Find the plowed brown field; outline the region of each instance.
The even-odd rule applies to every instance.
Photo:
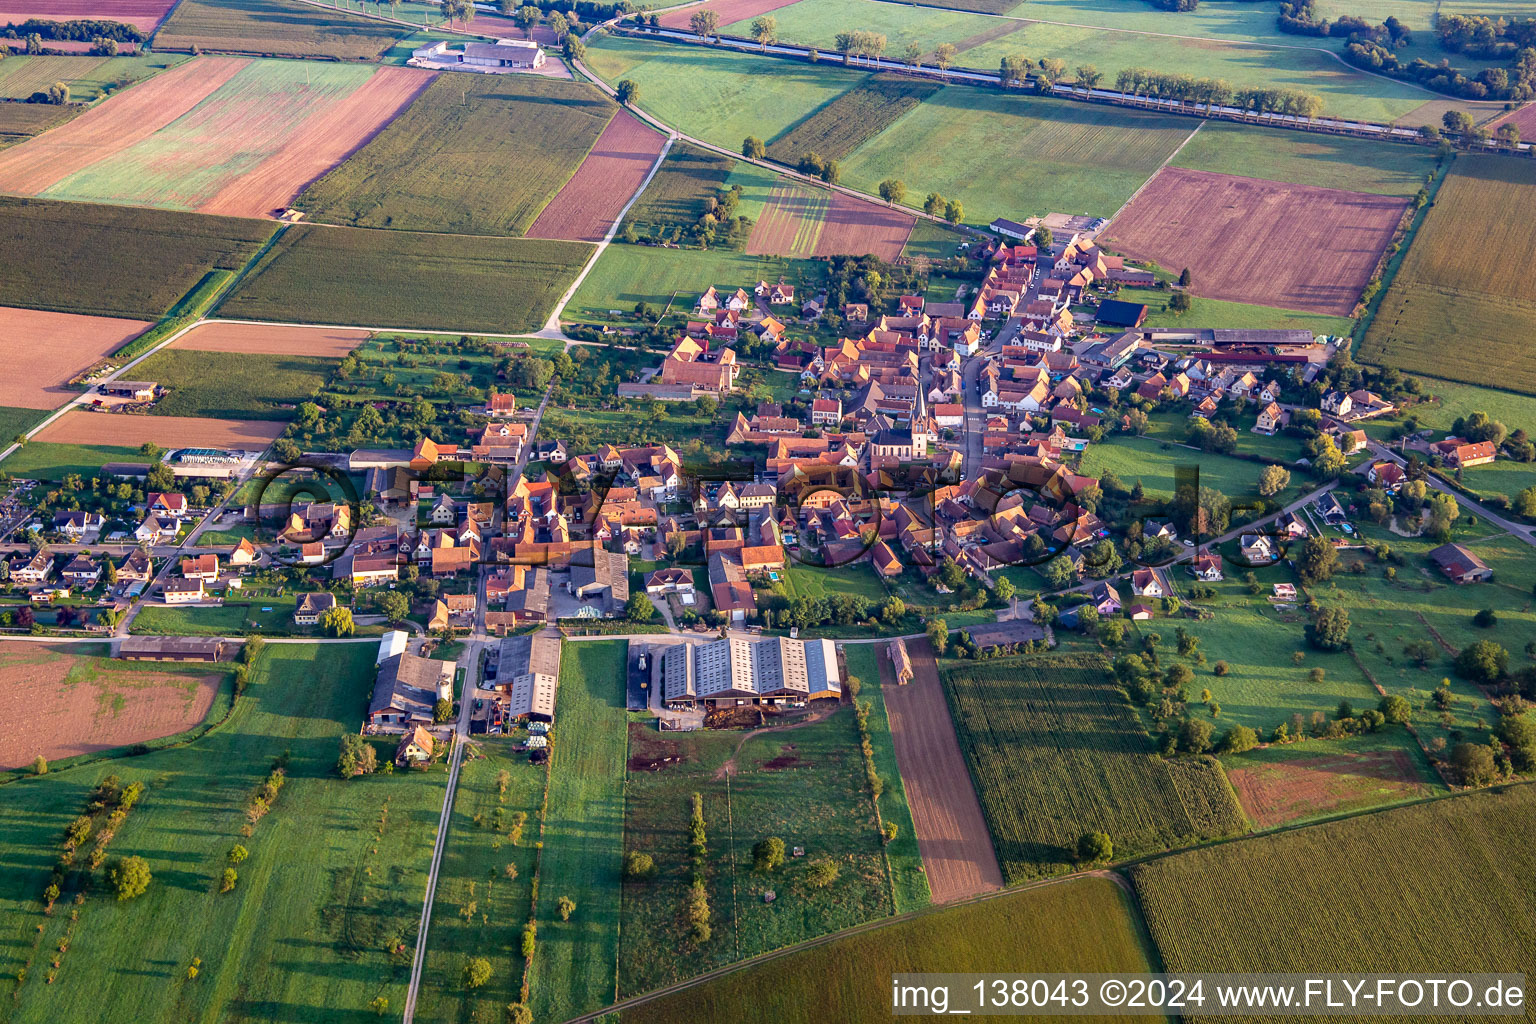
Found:
[[[38,194],[60,180],[144,140],[188,112],[250,62],[243,58],[201,58],[157,75],[117,95],[56,130],[0,154],[0,191],[26,195]]]
[[[0,24],[11,22],[19,23],[31,18],[36,18],[59,21],[104,19],[132,25],[146,32],[152,31],[175,4],[176,0],[6,0],[0,12]],[[57,43],[50,41],[44,45],[57,48]]]
[[[7,697],[9,728],[0,732],[0,770],[30,765],[40,754],[50,761],[145,742],[185,731],[204,721],[217,693],[223,674],[196,675],[143,668],[96,656],[83,656],[66,646],[50,646],[18,641],[0,642],[0,691]]]
[[[697,11],[712,10],[718,14],[721,28],[742,20],[752,18],[789,6],[799,0],[710,0],[710,2],[684,8],[662,15],[659,22],[663,28],[688,29],[691,16]]]
[[[1406,750],[1344,753],[1229,768],[1227,773],[1243,810],[1255,827],[1266,828],[1323,812],[1353,810],[1383,802],[1429,795],[1429,787],[1425,785]]]
[[[619,217],[621,211],[641,185],[665,146],[666,138],[621,109],[604,129],[591,150],[573,175],[541,212],[527,233],[527,237],[579,241],[600,242]]]
[[[1194,295],[1224,300],[1348,316],[1409,203],[1406,199],[1167,167],[1161,170],[1103,232],[1107,243],[1135,259],[1150,260],[1175,273],[1187,267],[1192,271]]]
[[[72,444],[138,447],[147,442],[169,449],[198,446],[252,450],[263,449],[284,431],[285,422],[125,414],[71,410],[40,431],[34,439],[40,442]]]
[[[198,212],[234,216],[267,216],[284,206],[308,186],[368,142],[378,132],[410,105],[436,77],[436,73],[405,67],[383,67],[341,102],[320,108],[315,115],[301,121],[270,156],[250,172],[231,183],[209,201],[197,207]]]
[[[879,655],[882,689],[897,757],[933,902],[944,903],[1003,887],[1003,878],[967,766],[958,742],[930,644],[926,639],[907,642],[914,669],[914,681],[904,686],[896,684],[883,649]]]
[[[843,193],[835,193],[826,214],[814,255],[819,256],[872,254],[888,262],[895,262],[899,257],[916,222],[913,216],[892,208],[861,200]]]
[[[266,324],[213,322],[202,324],[180,337],[168,347],[202,351],[282,355],[308,355],[320,357],[344,357],[369,338],[369,332],[339,328],[292,327]]]
[[[64,404],[78,392],[64,387],[74,376],[149,327],[146,321],[87,316],[16,308],[0,307],[0,355],[4,361],[4,372],[0,374],[0,406],[53,410]]]

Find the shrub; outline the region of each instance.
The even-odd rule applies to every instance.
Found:
[[[633,880],[639,880],[653,878],[658,871],[651,855],[640,851],[631,850],[626,853],[624,859],[623,873],[626,878]]]
[[[467,989],[478,989],[489,981],[493,972],[491,962],[486,957],[473,957],[468,960],[463,971],[464,984]]]
[[[1218,660],[1214,665],[1212,670],[1214,675],[1219,676],[1225,676],[1229,674],[1230,668],[1227,662],[1223,660]]]
[[[809,864],[807,874],[807,881],[815,888],[825,888],[833,883],[840,874],[840,869],[837,864],[827,858],[818,858]]]
[[[562,921],[569,921],[571,915],[576,908],[575,902],[567,896],[562,895],[557,902],[557,909]]]
[[[781,837],[771,836],[760,841],[753,846],[754,870],[765,873],[773,870],[782,865],[785,857],[785,845]]]
[[[533,1018],[531,1010],[524,1003],[509,1003],[505,1008],[505,1016],[506,1024],[532,1024]]]
[[[233,867],[228,867],[223,870],[220,891],[222,893],[226,893],[233,890],[236,886],[238,879],[237,871]]]
[[[107,877],[119,900],[131,899],[143,894],[152,880],[152,875],[145,859],[136,855],[120,859],[108,870]]]
[[[243,845],[237,844],[228,851],[228,858],[232,864],[238,864],[244,861],[248,856],[248,851]]]
[[[1113,844],[1108,834],[1102,831],[1092,831],[1083,834],[1078,840],[1077,849],[1078,859],[1085,863],[1098,863],[1105,862],[1111,859],[1113,855]]]

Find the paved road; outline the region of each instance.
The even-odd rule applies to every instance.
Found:
[[[1536,547],[1536,537],[1532,536],[1531,527],[1518,523],[1503,516],[1462,493],[1432,474],[1426,474],[1423,478],[1429,486],[1453,497],[1460,506],[1482,517],[1532,547]],[[1375,458],[1391,460],[1401,466],[1407,466],[1406,460],[1394,451],[1374,441],[1368,441],[1367,448]]]

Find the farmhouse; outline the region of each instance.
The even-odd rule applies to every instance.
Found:
[[[318,624],[322,615],[327,611],[335,607],[337,603],[334,595],[326,592],[315,592],[300,595],[296,603],[293,619],[296,625],[305,626],[313,626]]]
[[[800,640],[778,637],[755,640],[728,638],[704,644],[681,644],[670,647],[661,657],[662,694],[669,707],[730,706],[741,704],[798,704],[821,698],[839,699],[842,691],[834,644],[828,640]]]
[[[992,650],[1034,641],[1048,641],[1050,636],[1046,628],[1031,622],[1014,620],[1005,622],[980,624],[967,627],[962,631],[979,650]]]
[[[100,385],[98,390],[104,395],[111,397],[126,399],[132,401],[149,401],[154,399],[159,386],[154,382],[118,381],[110,381]]]
[[[498,651],[495,688],[501,695],[500,700],[505,717],[509,720],[547,722],[553,721],[560,664],[560,641],[558,637],[540,634],[511,637],[501,641]]]
[[[1447,578],[1458,584],[1485,582],[1492,579],[1493,571],[1475,554],[1461,544],[1449,543],[1432,550],[1429,554],[1430,558]]]
[[[569,587],[571,593],[579,599],[600,601],[604,615],[611,616],[622,610],[629,597],[628,572],[628,556],[621,552],[610,552],[594,546],[579,555],[571,566]]]
[[[417,726],[402,737],[396,751],[395,760],[396,764],[402,767],[424,763],[432,758],[435,745],[432,735],[424,728]]]
[[[452,698],[455,663],[402,653],[389,658],[380,664],[367,716],[372,731],[405,731],[413,726],[432,724],[436,700]]]
[[[432,67],[458,67],[474,71],[508,68],[522,69],[543,67],[548,59],[545,52],[536,42],[510,39],[499,39],[495,43],[466,42],[461,49],[452,49],[447,41],[439,41],[414,49],[411,60]]]
[[[116,656],[120,659],[138,661],[206,662],[211,663],[230,660],[240,643],[222,638],[208,637],[167,637],[129,636],[122,639]]]

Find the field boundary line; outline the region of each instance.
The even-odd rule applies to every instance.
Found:
[[[1202,119],[1189,134],[1162,162],[1142,183],[1110,217],[1101,233],[1107,232],[1114,222],[1149,185],[1154,178],[1179,154],[1203,127],[1206,121]]]

